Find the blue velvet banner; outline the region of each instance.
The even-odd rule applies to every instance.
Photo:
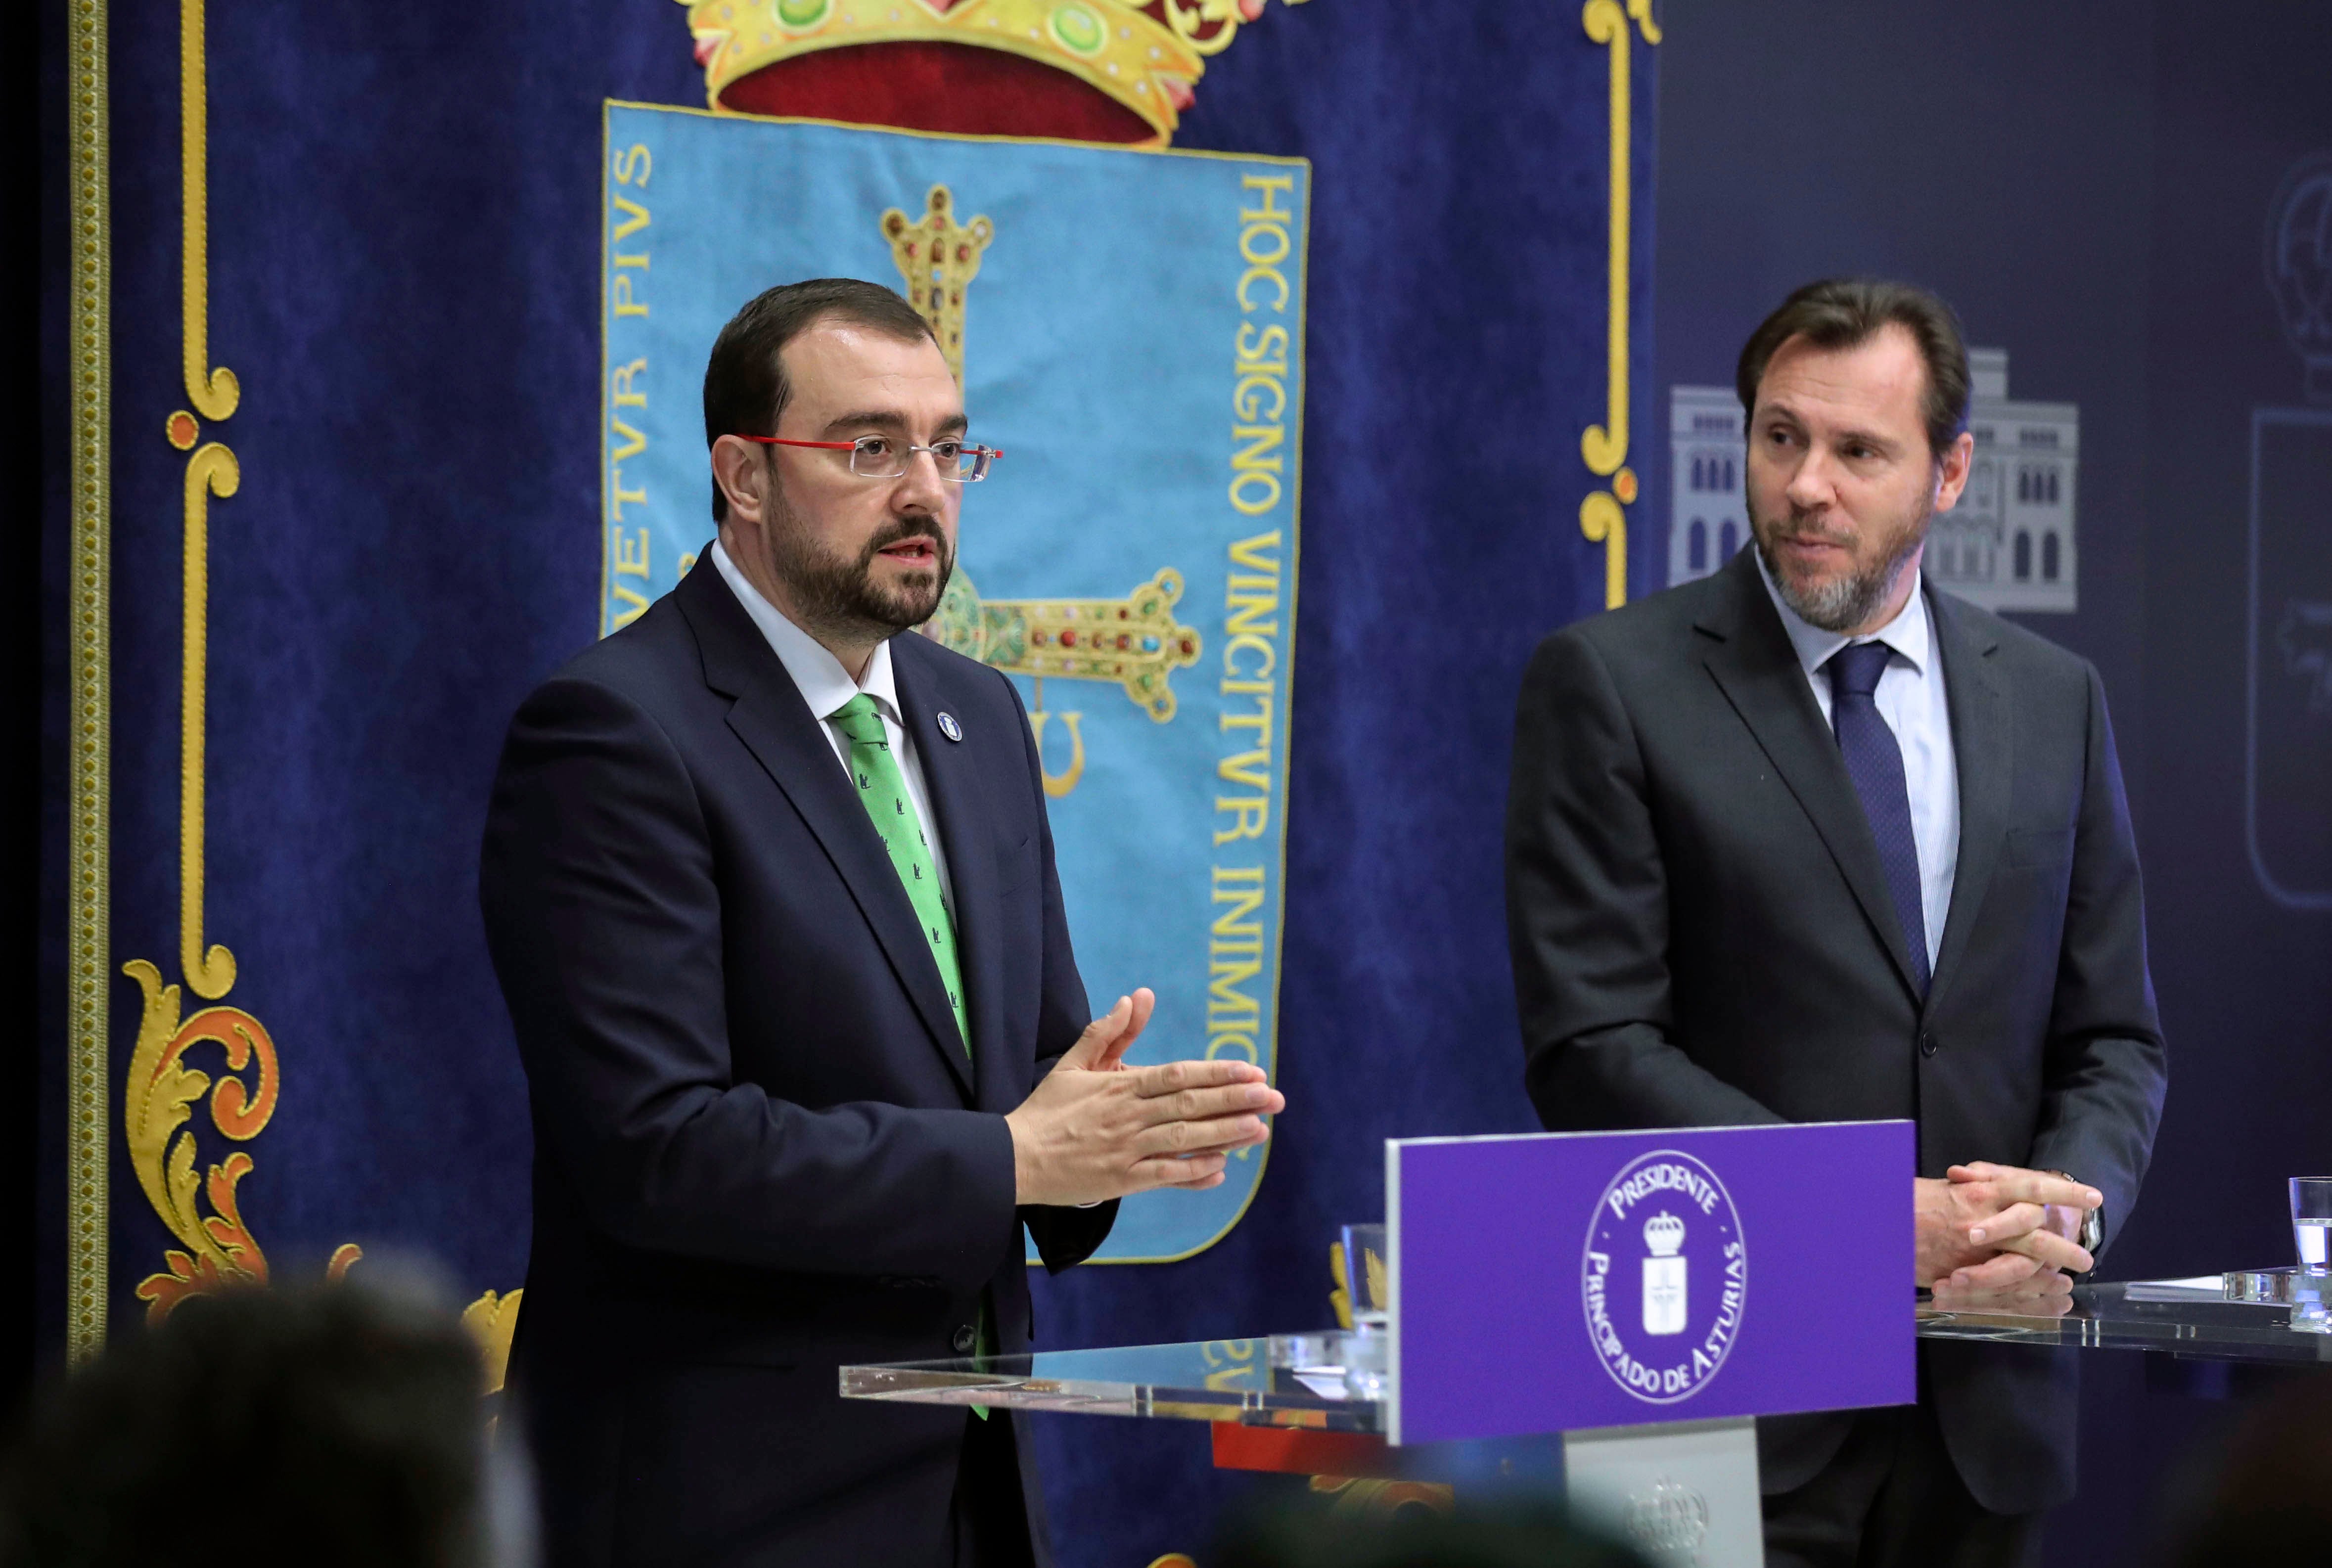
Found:
[[[85,1345],[215,1281],[405,1249],[442,1258],[484,1328],[524,1276],[530,1160],[525,1091],[474,913],[477,839],[502,730],[522,693],[601,629],[605,102],[703,103],[685,12],[669,4],[201,7],[187,1],[203,53],[187,62],[177,14],[115,12],[95,81],[110,197],[66,215],[111,245],[98,346],[106,403],[74,403],[76,481],[43,514],[48,558],[98,589],[67,624],[100,668],[63,649],[43,679],[81,746],[52,814],[52,902],[75,923],[48,957],[43,1072],[62,1100],[43,1150],[43,1299],[53,1337]],[[1289,508],[1282,563],[1301,605],[1286,696],[1276,1077],[1290,1099],[1252,1205],[1223,1240],[1183,1262],[1081,1270],[1038,1286],[1037,1329],[1049,1347],[1247,1334],[1327,1322],[1334,1226],[1381,1218],[1383,1138],[1527,1130],[1499,897],[1499,824],[1516,679],[1539,635],[1649,582],[1661,542],[1630,513],[1646,416],[1654,26],[1647,5],[1391,7],[1314,0],[1257,12],[1204,66],[1174,147],[1309,162],[1300,449],[1307,530],[1299,566]],[[1203,585],[1150,486],[1003,478],[1043,469],[1073,397],[1002,247],[1058,234],[1004,204],[1014,186],[906,164],[882,201],[913,218],[931,182],[999,225],[967,332],[975,417],[1010,454],[970,517],[993,534],[1127,517],[1139,526],[1062,550],[1046,579],[968,543],[964,565],[980,595],[1122,597],[1166,565],[1189,575],[1176,615],[1219,650],[1228,559]],[[1225,1487],[1196,1428],[1045,1418],[1037,1429],[1063,1563],[1131,1568],[1199,1544]],[[1091,266],[1217,279],[1237,234],[1095,212]],[[1152,427],[1203,431],[1218,485],[1228,473],[1233,324],[1181,315],[1207,380],[1156,388]],[[1097,990],[1142,977],[1133,942],[1153,911],[1104,897],[1110,866],[1067,865],[1082,956]],[[1053,808],[1071,821],[1148,719],[1115,690],[1047,678],[1047,701],[1085,712],[1088,779]],[[871,231],[880,206],[840,235],[772,221],[761,265],[896,273]],[[1251,164],[1059,151],[1057,159],[1222,172],[1209,211]],[[206,84],[198,157],[182,157],[183,88]],[[1180,740],[1230,741],[1219,706],[1165,726]],[[91,10],[50,5],[83,60]],[[1185,703],[1219,685],[1205,664],[1172,677]],[[684,408],[691,370],[655,384]]]

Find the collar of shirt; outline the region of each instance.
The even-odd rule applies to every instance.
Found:
[[[826,722],[861,692],[874,697],[886,720],[898,726],[902,722],[888,640],[877,645],[860,680],[854,683],[834,655],[762,597],[716,540],[710,552],[714,565],[785,667],[815,716]]]
[[[1810,680],[1838,650],[1856,641],[1881,641],[1924,675],[1928,665],[1932,647],[1929,614],[1924,598],[1921,569],[1915,568],[1909,598],[1896,617],[1874,633],[1862,636],[1851,636],[1817,627],[1800,616],[1783,600],[1754,543],[1749,547],[1761,578],[1803,668]]]

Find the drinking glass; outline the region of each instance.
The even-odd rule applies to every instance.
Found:
[[[2324,1270],[2327,1266],[2327,1239],[2332,1238],[2332,1177],[2296,1177],[2289,1180],[2290,1211],[2299,1261],[2303,1267]]]
[[[1341,1241],[1345,1265],[1346,1291],[1353,1330],[1343,1340],[1344,1385],[1347,1397],[1373,1400],[1384,1397],[1389,1371],[1389,1272],[1385,1225],[1365,1224],[1341,1227]]]
[[[1387,1324],[1389,1306],[1389,1268],[1386,1258],[1386,1227],[1381,1224],[1343,1225],[1341,1234],[1346,1272],[1346,1291],[1355,1328],[1382,1330]]]

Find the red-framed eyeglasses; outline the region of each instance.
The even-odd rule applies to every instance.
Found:
[[[903,476],[914,453],[930,453],[941,480],[963,484],[986,479],[991,460],[1002,455],[1002,450],[970,445],[951,437],[925,445],[903,443],[887,436],[869,435],[849,442],[807,441],[740,433],[740,438],[760,445],[850,452],[850,471],[858,477],[881,480]]]

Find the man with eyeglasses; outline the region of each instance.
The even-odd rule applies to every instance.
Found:
[[[890,290],[846,279],[775,287],[744,306],[713,344],[703,388],[718,540],[673,592],[537,688],[513,720],[494,791],[481,876],[489,939],[530,1083],[537,1148],[533,1246],[511,1374],[536,1447],[550,1564],[1041,1564],[1050,1554],[1026,1439],[1009,1411],[841,1401],[837,1365],[1027,1353],[1032,1334],[1021,1230],[1055,1271],[1091,1256],[1127,1192],[1219,1185],[1228,1152],[1262,1141],[1283,1101],[1249,1063],[1122,1064],[1153,1006],[1142,989],[1094,1019],[1071,952],[1030,727],[1008,678],[907,632],[935,613],[953,564],[961,494],[1000,454],[970,441],[960,390],[924,320]]]

